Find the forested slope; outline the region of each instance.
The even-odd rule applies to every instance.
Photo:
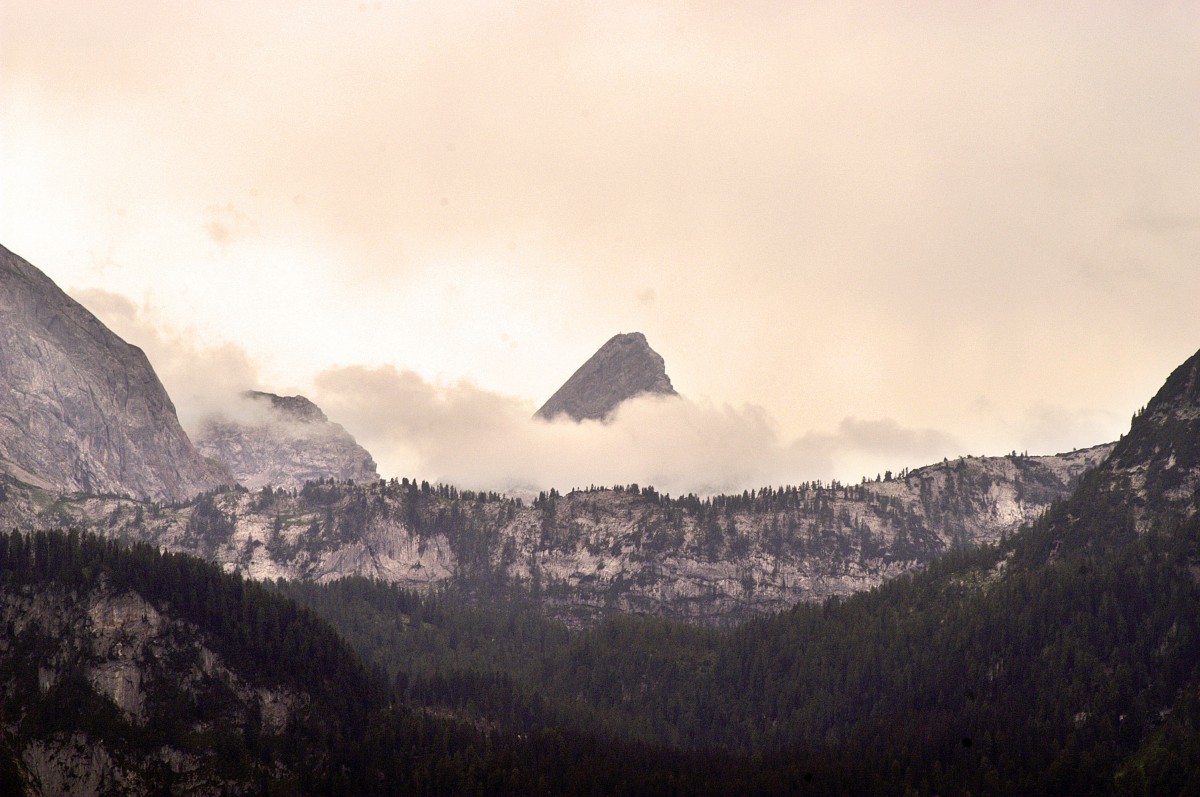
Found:
[[[0,546],[0,592],[5,610],[2,778],[51,794],[70,779],[93,778],[109,791],[134,794],[185,787],[193,793],[391,793],[712,794],[745,793],[881,794],[1196,793],[1200,704],[1200,358],[1176,371],[1105,462],[1034,525],[983,549],[961,549],[867,593],[795,608],[723,631],[658,618],[623,617],[575,631],[545,617],[536,593],[512,589],[483,610],[453,591],[421,595],[363,578],[324,586],[253,583],[187,556],[60,532],[7,535]],[[369,668],[324,624],[278,591],[311,603],[379,670]]]
[[[438,794],[725,794],[744,789],[766,793],[784,787],[744,757],[683,754],[644,744],[605,741],[579,730],[548,725],[519,736],[407,702],[378,674],[363,667],[355,653],[321,620],[276,592],[191,557],[64,532],[0,535],[0,685],[0,786],[5,794],[379,795]]]
[[[1031,794],[1200,794],[1200,581],[1200,354],[1178,368],[1104,463],[1034,525],[992,546],[949,553],[922,573],[903,576],[869,592],[750,621],[728,632],[689,628],[658,619],[618,618],[578,633],[540,620],[519,602],[484,612],[466,610],[450,595],[428,599],[365,581],[284,587],[328,615],[366,654],[399,675],[408,692],[503,726],[527,727],[538,722],[587,722],[616,739],[652,739],[676,748],[750,754],[795,788],[852,793]]]

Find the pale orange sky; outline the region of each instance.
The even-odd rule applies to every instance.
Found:
[[[628,434],[569,465],[571,478],[586,479],[589,459],[626,463],[650,448],[646,473],[670,467],[669,449],[741,473],[725,480],[855,477],[958,453],[1051,452],[1114,439],[1172,369],[1200,346],[1200,5],[1193,3],[735,3],[67,2],[8,0],[0,8],[0,238],[150,354],[187,422],[216,391],[248,380],[267,390],[303,390],[344,411],[343,421],[390,467],[486,481],[502,478],[464,453],[465,441],[429,429],[490,429],[497,452],[526,447],[531,463],[559,444],[512,428],[613,333],[640,330],[664,357],[675,386],[694,403],[675,437]],[[399,418],[398,394],[438,412]],[[762,447],[734,445],[742,429]]]

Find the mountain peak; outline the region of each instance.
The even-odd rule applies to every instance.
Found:
[[[129,494],[149,500],[181,500],[229,481],[226,474],[202,460],[178,422],[175,408],[143,352],[117,336],[31,264],[0,245],[0,385],[0,470],[28,483],[57,491]]]
[[[241,393],[243,398],[259,401],[269,401],[272,407],[280,416],[289,420],[310,423],[323,423],[328,421],[327,415],[315,404],[304,395],[284,396],[262,391],[248,390]]]
[[[283,396],[261,391],[245,391],[240,394],[242,402],[206,419],[196,436],[196,447],[205,456],[224,464],[242,485],[254,491],[268,485],[298,490],[307,482],[327,478],[370,482],[378,479],[377,466],[370,454],[339,424],[331,422],[323,411],[304,395]]]
[[[548,421],[564,413],[577,422],[587,419],[605,419],[624,401],[642,394],[677,395],[666,372],[663,358],[650,347],[644,335],[639,332],[617,334],[608,341],[580,367],[536,413],[535,417]]]

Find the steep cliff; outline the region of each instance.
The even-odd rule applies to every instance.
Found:
[[[25,481],[57,491],[128,494],[142,499],[180,501],[229,480],[218,467],[202,460],[180,425],[173,405],[142,351],[120,339],[28,262],[0,246],[0,406],[0,470]]]

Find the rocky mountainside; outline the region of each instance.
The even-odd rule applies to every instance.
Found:
[[[894,576],[919,569],[945,552],[997,541],[1038,517],[1052,502],[1069,494],[1082,473],[1106,458],[1110,445],[1054,456],[965,458],[912,471],[890,480],[853,485],[807,484],[702,500],[693,496],[672,499],[638,486],[545,494],[530,504],[492,494],[460,493],[453,488],[395,480],[363,484],[311,483],[300,490],[227,491],[169,507],[109,498],[54,499],[9,480],[0,507],[3,526],[85,527],[110,536],[149,541],[164,548],[196,554],[253,577],[322,580],[361,574],[418,589],[451,583],[479,593],[516,588],[535,594],[551,614],[574,624],[589,624],[608,615],[632,611],[716,625],[872,587]]]
[[[1161,512],[1166,507],[1190,517],[1200,510],[1200,351],[1172,372],[1163,387],[1135,418],[1129,433],[1118,442],[1104,472],[1113,489],[1125,488],[1130,494],[1140,526],[1149,522],[1149,507]]]
[[[372,688],[360,664],[330,629],[288,601],[197,560],[161,554],[146,547],[122,550],[110,542],[60,533],[25,535],[0,535],[0,626],[9,629],[0,639],[0,730],[25,790],[31,795],[92,795],[308,793],[338,752],[324,745],[319,728],[347,728],[342,691],[361,701]]]
[[[507,682],[506,716],[521,715],[521,732],[450,705],[375,666],[369,669],[331,627],[271,586],[247,582],[198,559],[66,532],[13,533],[0,538],[0,662],[0,793],[6,797],[225,797],[229,795],[369,795],[379,797],[454,795],[691,795],[766,794],[772,791],[749,757],[727,757],[714,768],[710,756],[636,744],[567,724],[536,700],[526,703]],[[448,670],[453,695],[489,697],[473,679]],[[406,616],[394,606],[392,620]]]
[[[148,500],[180,501],[229,481],[226,474],[200,457],[180,425],[173,405],[142,351],[120,339],[28,262],[0,246],[0,385],[0,471],[54,491],[125,494]]]
[[[7,797],[152,797],[156,795],[343,795],[578,794],[601,771],[627,770],[623,780],[636,784],[646,779],[627,764],[620,743],[601,746],[589,736],[565,751],[563,734],[551,732],[506,737],[410,699],[377,668],[369,669],[331,627],[269,585],[250,582],[193,557],[163,553],[147,545],[124,546],[92,535],[58,532],[0,534],[0,662],[0,793]],[[653,793],[633,785],[609,793]]]
[[[607,342],[573,374],[537,412],[534,417],[550,420],[563,414],[578,422],[587,419],[604,420],[625,400],[644,394],[677,395],[666,372],[663,358],[651,348],[642,333],[617,334]]]
[[[207,419],[196,436],[196,448],[203,455],[224,464],[239,483],[254,491],[269,486],[298,490],[305,482],[326,479],[362,481],[373,481],[379,478],[374,460],[343,427],[328,420],[323,411],[304,396],[280,396],[265,392],[249,391],[242,394],[240,404],[225,414]]]

